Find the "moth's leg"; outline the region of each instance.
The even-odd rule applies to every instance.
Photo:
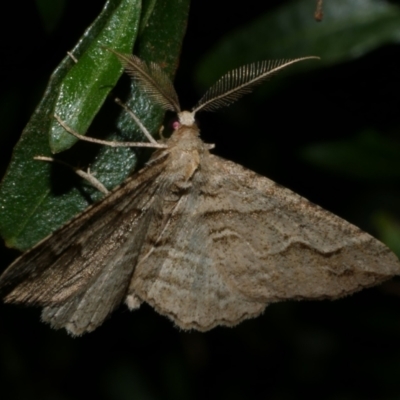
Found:
[[[139,308],[142,303],[142,302],[139,297],[138,297],[134,294],[128,294],[125,300],[125,303],[130,311],[133,311]]]
[[[49,157],[41,156],[37,156],[33,158],[36,160],[50,162],[55,162],[55,163],[63,165],[73,170],[76,174],[84,179],[90,183],[91,185],[104,194],[107,195],[109,192],[101,182],[91,174],[90,169],[86,172],[60,160],[56,160],[56,159]]]
[[[87,137],[79,134],[70,128],[62,121],[61,121],[56,114],[55,117],[62,127],[68,132],[81,140],[85,140],[94,143],[102,144],[107,145],[114,147],[147,147],[160,148],[164,148],[167,146],[160,145],[152,136],[147,129],[141,122],[134,112],[127,107],[119,98],[114,98],[114,101],[126,111],[131,117],[135,122],[139,128],[149,141],[151,143],[131,142],[116,142],[100,141],[96,139]],[[78,60],[71,52],[67,51],[68,56],[77,64]],[[150,144],[154,144],[151,147]]]
[[[84,179],[90,183],[94,187],[106,196],[109,192],[105,186],[96,178],[91,173],[89,168],[86,172],[71,165],[60,160],[55,159],[50,157],[41,156],[37,156],[33,159],[41,161],[52,162],[63,165],[73,170],[76,174]],[[78,60],[71,52],[67,51],[67,55],[76,63],[78,63]],[[62,125],[64,128],[65,129],[65,125]]]
[[[164,126],[162,125],[159,130],[159,135],[161,139],[161,140],[165,141],[166,139],[163,134],[164,128]]]
[[[128,113],[138,126],[139,128],[143,133],[149,141],[151,143],[159,145],[158,144],[158,143],[152,136],[133,111],[126,106],[119,98],[115,98],[114,101],[120,106]]]
[[[167,148],[167,145],[159,143],[152,138],[152,143],[136,142],[127,142],[107,141],[85,136],[80,134],[76,132],[71,128],[63,122],[59,116],[55,114],[54,117],[63,128],[69,133],[81,140],[89,142],[94,143],[105,145],[112,147],[138,147],[161,148]]]

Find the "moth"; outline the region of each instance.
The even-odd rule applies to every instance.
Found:
[[[198,111],[211,111],[230,104],[280,70],[292,64],[316,57],[249,64],[229,72],[208,90],[192,111],[181,111],[177,95],[172,83],[160,67],[153,63],[147,64],[138,58],[113,51],[122,62],[126,70],[154,102],[178,114],[178,122],[172,135],[167,140],[153,141],[147,146],[157,147],[146,166],[81,214],[17,259],[0,277],[0,290],[5,302],[42,306],[42,319],[56,329],[65,328],[72,336],[95,330],[123,301],[133,311],[145,301],[161,314],[167,316],[180,328],[207,331],[219,325],[232,326],[262,313],[268,304],[289,299],[335,299],[382,282],[400,273],[400,264],[397,258],[385,245],[353,225],[313,204],[306,199],[239,165],[210,153],[211,146],[201,141],[194,117]],[[60,123],[71,133],[79,136],[59,119]]]

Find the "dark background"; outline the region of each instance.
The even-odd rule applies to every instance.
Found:
[[[264,398],[281,400],[302,398],[329,399],[400,399],[400,304],[398,283],[393,281],[335,302],[288,302],[269,306],[262,317],[242,323],[233,329],[217,328],[205,334],[179,331],[166,319],[147,306],[132,314],[122,307],[101,327],[93,333],[74,339],[41,323],[39,310],[6,305],[0,306],[0,392],[3,399],[111,399]],[[400,189],[396,160],[382,150],[388,143],[393,150],[399,149],[399,44],[382,44],[372,51],[348,61],[303,74],[264,102],[246,97],[234,106],[221,112],[201,115],[200,120],[204,141],[216,143],[216,153],[246,166],[279,182],[357,225],[397,248]],[[34,1],[13,2],[2,15],[1,94],[1,170],[3,174],[19,135],[39,100],[52,71],[103,7],[103,2],[67,0],[62,17],[52,29],[46,31]],[[192,107],[204,90],[194,78],[197,66],[218,41],[265,12],[273,12],[275,6],[286,2],[249,0],[244,2],[193,0],[176,83],[183,106]],[[303,155],[309,146],[333,141],[348,144],[344,168],[320,164]],[[360,142],[360,146],[368,149],[371,165],[388,166],[380,174],[362,173],[355,174],[347,160],[353,150],[354,170],[367,163],[365,153],[349,145],[359,132],[378,131],[381,142],[373,146]],[[0,261],[4,269],[17,253],[2,247]],[[340,160],[336,147],[332,147],[330,154]],[[310,20],[315,5],[310,0]]]

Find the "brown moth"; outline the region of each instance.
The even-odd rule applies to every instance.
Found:
[[[211,154],[209,145],[202,142],[193,116],[200,110],[213,110],[231,103],[276,72],[294,63],[315,57],[251,64],[229,72],[207,91],[192,112],[180,110],[178,98],[171,82],[158,65],[145,63],[136,57],[115,53],[128,71],[150,97],[165,109],[176,111],[180,122],[170,138],[157,143],[152,137],[149,147],[158,147],[145,167],[95,204],[17,259],[0,277],[0,289],[6,302],[41,306],[43,320],[55,328],[64,328],[74,336],[95,330],[122,301],[133,311],[145,301],[181,328],[206,331],[218,325],[234,326],[243,320],[260,315],[268,304],[288,299],[334,299],[382,282],[400,273],[400,262],[385,245],[351,224],[313,204],[304,198],[241,166]],[[59,120],[70,133],[76,134]]]

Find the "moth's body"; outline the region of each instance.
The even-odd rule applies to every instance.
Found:
[[[150,159],[149,164],[156,160],[165,156],[169,157],[170,161],[167,167],[171,177],[176,177],[179,179],[174,183],[185,186],[185,182],[189,182],[201,164],[204,166],[206,165],[210,155],[208,147],[200,138],[200,132],[196,125],[189,126],[181,126],[172,134],[167,143],[168,148],[156,151]]]
[[[260,314],[269,303],[289,299],[314,299],[337,298],[383,281],[400,273],[400,264],[396,257],[386,246],[349,223],[311,203],[302,197],[239,165],[210,154],[210,147],[200,139],[193,112],[180,112],[174,96],[168,96],[170,82],[161,79],[162,101],[179,112],[180,126],[165,143],[165,148],[155,151],[147,165],[104,198],[16,260],[0,277],[0,289],[5,296],[5,301],[43,306],[42,318],[56,328],[65,328],[75,336],[94,330],[123,301],[133,311],[144,301],[175,322],[180,328],[206,331],[218,325],[233,326],[243,320]],[[222,103],[217,90],[204,97],[198,108],[216,101]],[[150,73],[139,63],[133,66],[145,75]],[[246,84],[243,74],[239,74],[242,87]]]

